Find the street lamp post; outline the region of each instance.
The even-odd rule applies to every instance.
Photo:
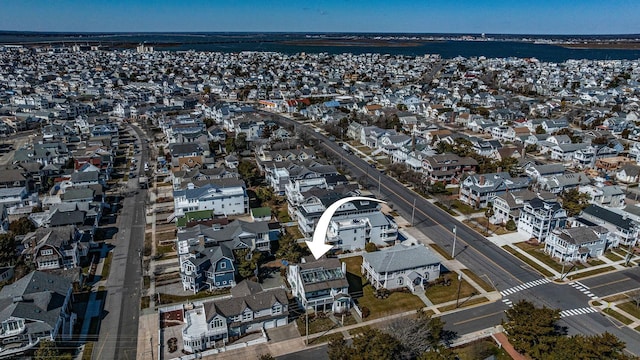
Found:
[[[378,182],[378,191],[379,197],[383,197],[381,195],[381,175],[379,175]]]
[[[453,244],[451,257],[454,258],[455,258],[455,249],[457,237],[457,226],[454,225],[452,232],[453,232]]]

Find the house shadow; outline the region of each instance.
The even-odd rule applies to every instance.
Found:
[[[352,298],[358,298],[363,296],[363,288],[364,286],[361,277],[355,274],[348,272],[346,274],[346,278],[349,284],[348,291]]]

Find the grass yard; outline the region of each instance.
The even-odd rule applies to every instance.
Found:
[[[487,298],[483,297],[475,297],[465,301],[461,300],[459,304],[458,308],[461,308],[479,304],[488,302],[489,301]],[[440,311],[443,312],[454,310],[456,309],[456,305],[455,304],[451,304],[451,305],[444,306],[439,308]]]
[[[476,213],[483,212],[486,210],[484,209],[476,209],[469,205],[464,203],[457,199],[456,199],[452,201],[452,203],[451,207],[455,209],[461,213],[466,215]]]
[[[628,299],[628,296],[625,294],[616,294],[602,299],[603,301],[608,302],[615,302],[620,300],[624,300]]]
[[[335,323],[328,317],[309,316],[309,334],[319,333],[323,333],[339,326]],[[302,315],[296,320],[298,327],[301,336],[306,336],[306,315]]]
[[[486,282],[480,277],[470,270],[468,269],[461,269],[464,274],[464,275],[470,278],[486,291],[490,292],[492,291],[496,291],[496,289],[492,286]]]
[[[392,292],[387,299],[379,299],[374,296],[374,288],[370,285],[363,286],[363,296],[357,299],[360,308],[367,307],[370,311],[370,315],[365,319],[368,320],[378,318],[394,314],[413,310],[417,310],[424,307],[426,305],[416,296],[407,292]]]
[[[185,302],[191,300],[196,300],[214,296],[226,294],[230,293],[230,289],[221,289],[214,292],[202,291],[196,294],[180,296],[171,294],[159,293],[160,301],[156,304],[161,305]]]
[[[166,232],[160,232],[156,233],[156,241],[159,243],[163,241],[172,240],[176,239],[176,236],[175,231],[170,231]]]
[[[630,301],[628,302],[627,302],[616,305],[618,308],[626,312],[630,315],[634,316],[636,319],[640,319],[640,307],[637,306],[634,302]]]
[[[156,255],[164,255],[171,252],[174,252],[175,250],[173,245],[158,245],[156,248]]]
[[[149,308],[150,304],[150,296],[142,296],[140,299],[140,309],[142,310],[148,308]]]
[[[605,252],[604,256],[608,259],[612,261],[619,261],[624,259],[624,258],[613,252],[609,250]]]
[[[440,285],[429,285],[424,293],[434,304],[438,304],[450,301],[456,300],[458,293],[458,287],[460,283],[460,292],[459,297],[461,301],[476,293],[476,289],[467,282],[463,276],[461,285],[457,273],[448,273],[442,276],[444,279],[452,281],[450,286]]]
[[[441,209],[449,214],[450,215],[455,216],[459,215],[454,211],[449,209],[443,204],[437,201],[433,203],[433,204],[437,206]]]
[[[94,342],[87,342],[84,347],[84,349],[82,355],[82,360],[91,360],[93,351]]]
[[[554,275],[546,269],[542,267],[536,263],[532,261],[517,251],[517,250],[513,249],[509,246],[503,246],[502,248],[511,254],[527,264],[546,277],[550,277]]]
[[[443,257],[448,260],[452,260],[453,259],[449,251],[445,251],[443,248],[436,244],[429,244],[429,246]]]
[[[102,279],[107,279],[110,273],[110,269],[112,261],[113,256],[113,252],[109,250],[103,264],[102,274]]]
[[[346,265],[347,271],[347,279],[349,283],[349,292],[356,296],[360,309],[366,307],[370,309],[370,314],[367,319],[377,318],[392,314],[418,309],[424,307],[424,303],[416,296],[410,293],[398,292],[392,292],[387,299],[379,299],[374,296],[374,288],[363,279],[360,271],[362,260],[362,256],[355,256],[341,259]],[[357,298],[361,292],[362,296]]]
[[[523,250],[543,263],[548,266],[559,272],[561,272],[563,269],[562,265],[549,256],[548,254],[544,253],[544,245],[533,245],[525,242],[515,243],[514,245]],[[573,270],[584,268],[585,267],[581,265],[577,265]],[[570,266],[565,266],[564,270],[567,271],[569,270]]]
[[[620,313],[610,308],[608,308],[604,310],[605,311],[603,312],[612,317],[626,325],[630,325],[633,321],[628,318]]]
[[[588,260],[588,265],[593,266],[602,265],[606,263],[602,260],[593,258]]]
[[[144,276],[143,277],[143,285],[144,289],[149,289],[150,285],[150,276],[146,275]]]
[[[491,337],[487,337],[453,349],[454,352],[459,360],[472,360],[489,358],[493,355],[496,360],[510,360],[512,359],[505,350],[498,347]]]
[[[601,268],[587,271],[571,275],[569,275],[570,280],[571,279],[579,279],[590,276],[608,272],[616,270],[615,269],[615,268],[611,266]]]

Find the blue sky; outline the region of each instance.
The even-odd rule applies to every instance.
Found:
[[[132,0],[0,0],[0,30],[101,32],[106,31],[186,31],[327,32],[495,33],[534,34],[640,34],[640,0],[540,0],[536,1],[434,0],[367,0],[321,0],[302,2],[279,0],[158,0],[154,1]]]

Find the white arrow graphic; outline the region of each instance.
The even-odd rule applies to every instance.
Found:
[[[321,216],[318,221],[311,241],[306,241],[306,243],[316,260],[319,258],[332,248],[332,245],[325,244],[326,236],[331,219],[339,207],[348,202],[355,201],[371,201],[381,203],[386,203],[385,201],[374,198],[358,196],[354,197],[346,197],[335,202],[328,207]]]

